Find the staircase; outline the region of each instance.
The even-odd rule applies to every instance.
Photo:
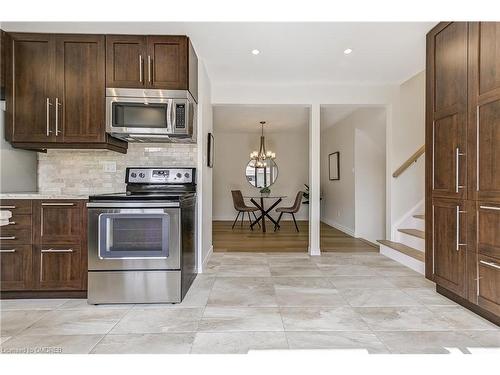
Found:
[[[423,214],[414,214],[402,223],[403,228],[398,228],[395,237],[395,241],[383,240],[379,240],[380,246],[380,253],[422,274],[426,273],[425,272],[425,218]]]

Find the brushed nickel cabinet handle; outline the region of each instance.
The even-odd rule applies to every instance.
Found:
[[[476,108],[476,191],[479,191],[479,165],[480,167],[479,158],[479,149],[480,145],[479,134],[479,126],[480,120],[479,105],[477,105]]]
[[[459,174],[460,160],[460,156],[465,156],[465,154],[460,152],[459,149],[459,147],[457,147],[456,150],[456,193],[460,192],[459,191],[459,189],[463,189],[465,187],[461,185],[459,185]]]
[[[456,207],[456,251],[458,251],[460,250],[460,246],[466,246],[466,244],[460,243],[460,214],[465,213],[467,212],[465,211],[461,211],[458,205]]]
[[[55,249],[52,248],[48,249],[42,249],[41,252],[44,253],[72,253],[73,251],[73,249]]]
[[[490,262],[482,260],[481,259],[480,263],[487,266],[494,267],[492,268],[499,269],[500,271],[500,265],[494,262]]]
[[[2,236],[1,238],[0,236],[0,240],[14,240],[17,238],[14,236]]]
[[[492,206],[482,206],[481,204],[480,209],[493,210],[495,210],[500,211],[500,207]]]
[[[142,55],[139,55],[139,74],[140,82],[143,83],[143,59]]]
[[[16,249],[2,249],[1,251],[0,249],[0,253],[15,253],[16,251]]]
[[[42,203],[42,206],[72,206],[76,205],[74,203],[64,202],[60,202],[58,203]]]
[[[152,60],[150,55],[148,55],[148,82],[151,83],[152,81],[152,77],[151,79],[152,75],[151,73],[152,67]]]
[[[56,98],[55,101],[55,132],[56,136],[60,133],[62,132],[60,131],[59,130],[59,106],[61,106],[61,103],[60,103],[58,98]]]
[[[46,136],[48,137],[52,132],[50,129],[50,106],[52,105],[50,102],[50,98],[46,98]]]
[[[0,206],[0,209],[16,209],[16,206]]]

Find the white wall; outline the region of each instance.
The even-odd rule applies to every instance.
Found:
[[[198,61],[198,73],[199,94],[198,109],[198,132],[197,136],[198,144],[198,162],[197,171],[198,175],[197,180],[198,186],[198,263],[197,261],[199,273],[203,271],[203,266],[213,249],[212,244],[212,173],[213,169],[207,166],[207,143],[208,133],[213,132],[213,120],[211,94],[211,83],[204,64],[202,60]]]
[[[37,190],[37,154],[36,152],[17,149],[13,148],[9,143],[5,141],[4,133],[5,127],[5,102],[0,100],[0,193],[19,192],[32,192]]]
[[[425,70],[402,84],[397,91],[395,98],[394,126],[392,128],[392,157],[389,164],[389,174],[393,173],[402,163],[425,143]],[[394,228],[400,220],[404,218],[405,214],[420,203],[424,198],[425,172],[425,156],[422,157],[397,178],[390,177],[391,185],[391,224]]]
[[[233,206],[231,195],[231,190],[242,190],[243,194],[258,195],[260,189],[251,186],[247,181],[245,175],[245,168],[249,160],[249,153],[259,148],[260,136],[257,132],[247,133],[236,133],[217,131],[217,124],[215,124],[215,153],[214,176],[213,207],[213,220],[234,220],[236,213]],[[308,184],[308,127],[305,123],[303,128],[287,132],[265,133],[266,141],[266,148],[275,152],[277,156],[275,161],[279,169],[277,181],[270,187],[272,195],[284,195],[288,197],[279,205],[292,205],[297,192],[305,189],[304,184]],[[295,217],[300,220],[308,220],[308,205],[302,205],[300,210]],[[282,220],[291,220],[291,215],[284,215]],[[276,216],[275,211],[271,215]]]
[[[321,210],[321,220],[351,235],[363,238],[373,242],[385,238],[385,181],[386,177],[385,164],[385,135],[386,117],[384,108],[361,108],[333,125],[325,123],[325,116],[323,116],[323,130],[321,134],[321,189],[322,193]],[[328,154],[340,151],[340,180],[329,180]]]
[[[370,109],[368,110],[357,110],[357,115],[354,142],[355,198],[355,236],[374,243],[378,240],[385,238],[386,224],[386,189],[385,185],[386,177],[386,136],[385,132],[386,118],[385,109]]]

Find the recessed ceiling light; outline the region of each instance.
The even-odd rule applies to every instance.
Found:
[[[260,50],[256,49],[254,49],[250,52],[254,55],[256,55],[260,54]]]
[[[352,49],[348,48],[344,50],[344,54],[347,55],[352,53]]]

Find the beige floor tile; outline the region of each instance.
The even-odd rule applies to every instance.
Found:
[[[342,297],[338,291],[334,288],[332,283],[326,278],[310,277],[276,277],[273,278],[277,301],[280,306],[285,306],[290,307],[294,306],[299,307],[326,306],[337,306],[346,305],[346,301]]]
[[[208,306],[235,307],[277,307],[276,297],[272,279],[265,277],[218,277],[214,284],[208,300]]]
[[[378,276],[377,272],[372,268],[367,266],[361,265],[325,265],[319,264],[318,266],[324,276]]]
[[[358,312],[373,331],[428,331],[453,330],[453,326],[446,320],[422,306],[409,306],[405,307],[358,307],[353,309]]]
[[[456,303],[443,296],[439,294],[434,290],[429,288],[405,288],[401,290],[410,296],[416,299],[421,303],[425,305],[447,305],[456,306]]]
[[[194,339],[195,333],[167,333],[165,334],[130,334],[122,335],[108,334],[93,348],[92,353],[101,354],[184,354],[189,353]]]
[[[477,345],[473,339],[463,333],[451,331],[446,332],[419,332],[412,331],[408,332],[377,332],[376,334],[379,338],[389,349],[392,353],[405,354],[444,354],[460,352],[466,354],[470,353],[469,349]]]
[[[0,339],[0,344],[10,339],[12,337],[10,336],[1,336]]]
[[[203,308],[173,308],[151,307],[149,308],[135,308],[129,311],[110,332],[112,334],[152,333],[187,332],[193,332],[197,330],[199,321],[202,315]]]
[[[0,300],[0,306],[2,311],[17,310],[48,310],[55,309],[64,304],[69,299],[12,299],[10,300]]]
[[[374,276],[336,276],[329,278],[330,280],[337,289],[361,289],[382,288],[386,289],[391,288],[397,288],[386,279],[386,278]]]
[[[18,310],[14,311],[2,311],[0,315],[0,320],[1,336],[13,336],[19,333],[27,328],[39,320],[46,315],[49,314],[50,310]]]
[[[416,272],[409,268],[405,267],[401,265],[395,266],[383,266],[369,267],[372,271],[381,276],[388,277],[397,277],[406,276],[423,277],[422,275]]]
[[[221,264],[217,271],[217,276],[232,277],[271,277],[270,271],[268,265],[256,264],[242,264]]]
[[[221,265],[243,265],[241,264],[250,265],[267,265],[268,261],[265,254],[253,254],[249,255],[247,254],[231,253],[227,253],[224,257],[219,260]]]
[[[219,353],[217,354],[234,353],[244,354],[253,351],[288,349],[286,337],[284,332],[230,332],[206,333],[198,332],[194,341],[191,353]]]
[[[347,289],[341,290],[341,294],[350,305],[354,307],[361,307],[368,306],[372,307],[397,306],[415,306],[420,305],[420,302],[398,289],[391,288],[393,289]]]
[[[447,320],[456,330],[495,330],[499,328],[497,326],[476,314],[458,305],[453,306],[427,306],[430,310]]]
[[[467,335],[472,338],[473,338],[479,348],[491,348],[500,349],[500,330],[483,331],[485,330],[476,330],[474,331],[462,331]]]
[[[307,308],[280,308],[284,326],[286,331],[363,331],[368,330],[368,327],[358,314],[350,307],[345,306],[340,307],[329,307]]]
[[[23,335],[15,337],[2,344],[2,353],[8,353],[44,354],[86,354],[102,339],[103,335],[92,335],[87,335]]]
[[[198,331],[203,332],[246,331],[283,331],[283,325],[279,310],[278,308],[235,308],[215,307],[207,306],[199,325]]]
[[[215,281],[215,277],[201,274],[196,277],[196,278],[183,300],[180,304],[175,304],[175,306],[180,307],[202,307],[206,305],[211,291],[213,287]]]
[[[388,350],[372,332],[331,332],[321,331],[319,332],[286,332],[287,337],[290,349],[340,349],[344,350],[349,349],[362,353],[388,353]]]
[[[123,310],[129,310],[135,305],[131,304],[102,304],[96,305],[88,304],[87,299],[71,299],[64,303],[57,308],[60,310],[93,310],[100,309]]]
[[[311,263],[306,265],[270,265],[270,269],[272,277],[278,277],[283,276],[287,277],[297,276],[308,277],[312,276],[313,277],[317,277],[322,276],[322,274],[318,267],[315,264]]]
[[[387,280],[394,285],[399,288],[428,288],[434,290],[435,288],[435,284],[429,280],[428,280],[422,275],[417,276],[408,276],[392,277],[388,277]]]
[[[114,310],[110,309],[96,309],[92,310],[86,309],[81,310],[55,310],[48,313],[21,334],[25,335],[66,335],[105,334],[110,331],[113,327],[124,315],[128,311],[121,309]]]

